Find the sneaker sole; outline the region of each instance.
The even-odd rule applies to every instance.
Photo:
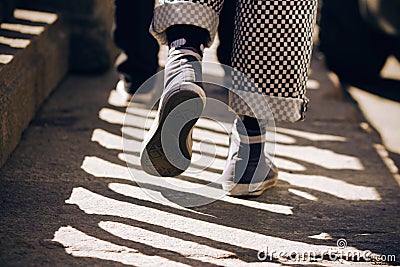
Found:
[[[191,158],[191,143],[189,140],[193,129],[205,106],[205,95],[203,89],[198,85],[191,83],[183,83],[178,90],[173,90],[171,93],[164,96],[163,103],[160,107],[155,120],[148,134],[148,138],[144,142],[144,148],[142,151],[140,160],[142,168],[146,173],[156,176],[169,177],[177,176],[182,173],[189,167]],[[169,123],[165,123],[167,119]]]
[[[274,177],[271,179],[266,180],[259,185],[255,191],[250,191],[249,188],[249,184],[237,184],[228,190],[226,190],[227,192],[226,196],[241,197],[256,197],[261,195],[268,189],[273,187],[277,184],[278,178],[278,174],[276,173]]]

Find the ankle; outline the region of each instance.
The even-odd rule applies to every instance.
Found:
[[[247,158],[251,161],[258,160],[264,155],[264,150],[266,138],[265,128],[259,124],[257,119],[252,117],[244,116],[242,120],[236,119],[233,131],[236,131],[238,135],[237,143],[238,147],[238,156],[245,159]]]
[[[170,27],[166,31],[167,38],[168,42],[169,49],[188,49],[194,51],[202,56],[204,49],[205,44],[209,41],[209,34],[207,30],[196,26],[190,25],[175,25]]]
[[[246,136],[251,139],[256,139],[257,137],[261,137],[265,135],[266,131],[265,127],[262,122],[256,118],[247,116],[242,116],[242,121],[238,120],[236,121],[236,125],[238,133],[242,136]],[[252,140],[255,141],[257,140]]]

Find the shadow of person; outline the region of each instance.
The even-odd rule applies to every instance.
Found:
[[[372,80],[364,81],[353,81],[349,83],[349,84],[358,88],[365,91],[373,94],[393,101],[400,102],[400,80],[391,79],[385,78],[380,78]]]

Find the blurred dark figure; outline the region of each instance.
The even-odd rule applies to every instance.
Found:
[[[400,0],[323,0],[320,20],[319,47],[324,54],[327,67],[338,75],[344,90],[354,86],[362,90],[390,100],[400,102],[400,80],[383,78],[379,75],[387,60],[388,56],[393,55],[400,61]],[[389,155],[400,169],[400,155],[389,150]]]
[[[118,65],[117,69],[121,76],[121,78],[117,85],[117,90],[128,102],[138,88],[149,78],[156,73],[159,67],[158,62],[158,57],[159,45],[149,32],[149,28],[153,15],[154,1],[148,0],[143,1],[123,0],[115,0],[115,21],[114,42],[127,56],[126,60]],[[235,10],[234,0],[226,0],[220,16],[220,23],[218,31],[221,40],[217,52],[218,59],[222,64],[231,66],[231,58],[234,26],[233,25]],[[141,95],[136,95],[135,99],[139,101],[149,101],[152,96],[152,92],[143,91]]]
[[[146,1],[119,0],[115,0],[115,21],[116,27],[114,33],[114,40],[116,44],[127,56],[126,60],[121,63],[117,66],[117,70],[121,75],[121,79],[117,86],[117,91],[129,100],[138,88],[151,76],[156,73],[158,66],[158,53],[159,47],[157,41],[149,34],[149,27],[153,15],[154,1],[144,0]]]
[[[320,32],[319,37],[320,45],[320,49],[325,55],[327,66],[332,70],[337,73],[342,80],[353,83],[366,82],[374,82],[379,80],[379,75],[389,55],[393,54],[400,60],[400,0],[323,0],[320,22]]]

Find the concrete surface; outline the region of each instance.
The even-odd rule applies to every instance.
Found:
[[[391,259],[388,264],[399,265],[399,234],[399,186],[375,148],[382,143],[377,133],[370,128],[353,101],[347,100],[333,83],[320,60],[314,56],[309,84],[310,110],[306,121],[295,124],[277,123],[275,161],[281,171],[278,185],[257,199],[238,199],[226,197],[207,205],[193,208],[184,208],[172,202],[161,202],[149,195],[160,191],[169,193],[172,200],[174,196],[188,199],[202,196],[178,191],[180,185],[194,186],[214,181],[221,173],[228,140],[227,136],[206,120],[201,120],[194,134],[196,143],[206,138],[215,142],[217,157],[210,167],[201,172],[185,173],[162,188],[152,180],[144,181],[130,174],[123,159],[121,132],[129,133],[124,140],[132,145],[128,161],[136,162],[144,125],[144,115],[149,111],[143,106],[133,106],[128,109],[129,123],[123,126],[125,109],[116,99],[112,91],[118,76],[112,72],[99,76],[69,76],[44,106],[23,137],[21,143],[0,172],[1,209],[0,224],[0,266],[7,266],[174,266],[179,265],[202,266],[275,266],[288,265],[337,266],[386,264],[379,261],[377,255]],[[377,262],[364,262],[325,255],[329,251],[363,253],[371,250]],[[277,257],[278,252],[296,255],[306,252],[325,256],[322,260],[309,262],[287,262],[288,257]],[[268,251],[272,261],[259,261],[260,251]],[[343,251],[337,247],[337,241],[342,238],[348,243]],[[218,190],[219,184],[210,183],[210,190]],[[391,255],[395,255],[396,261],[392,262]],[[230,122],[221,122],[228,127]],[[196,148],[195,157],[200,153]]]

